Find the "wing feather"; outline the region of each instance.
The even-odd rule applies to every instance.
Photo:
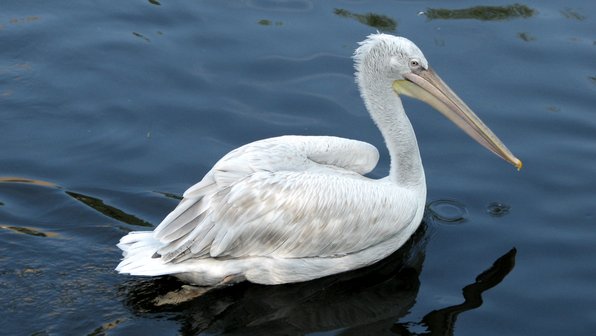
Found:
[[[195,230],[186,236],[183,243],[172,250],[168,245],[160,250],[160,254],[172,254],[170,258],[177,258],[181,246],[191,250],[184,258],[222,257],[237,258],[252,256],[267,256],[289,258],[336,256],[354,253],[392,238],[412,222],[418,208],[415,198],[407,191],[382,182],[370,190],[363,192],[372,183],[360,177],[337,176],[331,177],[327,174],[304,172],[260,172],[247,177],[232,187],[218,192],[212,201],[209,213],[197,220]],[[292,187],[288,187],[284,184],[276,181],[281,175]],[[194,206],[201,207],[200,200]],[[398,212],[389,209],[403,209]]]
[[[354,253],[392,238],[411,222],[419,207],[412,192],[385,181],[367,179],[360,175],[373,169],[379,156],[376,148],[363,142],[331,137],[308,137],[287,136],[263,140],[239,148],[224,156],[202,180],[187,190],[181,203],[155,230],[155,237],[162,243],[158,252],[164,260],[177,262],[191,258],[239,258],[251,256],[265,256],[291,258],[334,256]]]

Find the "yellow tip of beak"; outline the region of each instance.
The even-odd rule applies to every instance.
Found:
[[[514,164],[518,171],[520,171],[521,170],[523,165],[521,160],[517,159],[515,160],[517,160]]]

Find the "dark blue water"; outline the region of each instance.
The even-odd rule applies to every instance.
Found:
[[[36,335],[290,334],[359,335],[363,334],[526,335],[593,335],[596,328],[596,44],[596,4],[592,1],[545,1],[481,3],[501,8],[469,8],[479,5],[476,1],[199,1],[143,0],[119,2],[9,1],[0,5],[0,334]],[[428,182],[428,212],[421,229],[408,245],[386,261],[371,268],[306,283],[273,287],[244,284],[216,291],[181,306],[154,306],[152,299],[181,285],[171,278],[143,279],[117,275],[113,270],[121,257],[115,242],[129,230],[152,229],[177,203],[176,196],[201,178],[219,157],[243,143],[282,134],[333,135],[364,140],[383,148],[383,141],[364,109],[354,83],[351,55],[359,40],[378,29],[409,37],[421,47],[433,67],[525,163],[520,173],[482,148],[426,105],[409,100],[405,103],[419,139]],[[386,156],[372,175],[382,177],[389,168]],[[465,11],[441,11],[436,9],[469,9]]]

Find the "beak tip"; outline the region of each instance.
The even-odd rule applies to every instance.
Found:
[[[521,170],[523,165],[521,160],[520,160],[516,158],[515,159],[513,163],[517,170],[519,171]]]

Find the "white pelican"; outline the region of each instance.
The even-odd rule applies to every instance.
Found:
[[[379,153],[373,145],[360,141],[328,136],[284,136],[257,141],[233,150],[217,162],[201,181],[188,189],[179,205],[166,217],[154,231],[132,232],[122,238],[118,246],[125,256],[116,269],[121,273],[142,276],[172,275],[195,285],[211,288],[247,280],[258,284],[278,284],[305,281],[366,266],[385,258],[402,246],[420,224],[425,206],[426,192],[425,177],[415,134],[405,112],[399,95],[411,96],[427,102],[451,120],[478,142],[519,169],[523,165],[435,73],[418,47],[406,38],[379,33],[368,36],[354,53],[356,81],[367,109],[384,137],[391,160],[389,176],[378,180],[365,177],[377,164]]]

